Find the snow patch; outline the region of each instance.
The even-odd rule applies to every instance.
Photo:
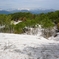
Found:
[[[59,59],[59,41],[51,40],[50,41],[51,37],[49,40],[42,37],[43,36],[33,35],[28,35],[20,34],[22,35],[18,34],[12,34],[4,33],[0,33],[0,59]],[[59,35],[58,38],[56,37],[55,39],[59,39]],[[51,38],[53,39],[55,38]]]

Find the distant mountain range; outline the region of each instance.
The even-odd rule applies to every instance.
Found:
[[[0,14],[9,14],[19,12],[29,12],[35,14],[46,13],[51,12],[56,10],[50,9],[43,10],[39,9],[34,9],[32,10],[14,10],[10,11],[4,10],[0,10]]]
[[[14,10],[10,11],[11,13],[22,12],[30,12],[30,10]]]
[[[29,11],[34,14],[46,13],[50,12],[54,12],[56,10],[50,9],[43,10],[39,9],[37,9]]]
[[[5,10],[0,10],[0,14],[10,14],[10,12]]]

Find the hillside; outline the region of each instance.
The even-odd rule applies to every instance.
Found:
[[[38,14],[34,14],[27,12],[19,12],[11,14],[6,15],[4,14],[0,14],[0,59],[59,59],[59,31],[58,33],[59,29],[59,11],[54,11],[56,12],[50,12],[45,14],[45,13]]]
[[[5,14],[0,14],[0,25],[2,27],[2,26],[5,26],[5,28],[2,28],[0,29],[0,32],[3,32],[3,33],[15,33],[15,34],[21,34],[21,33],[25,33],[26,31],[27,30],[27,32],[30,32],[31,30],[28,29],[31,29],[31,28],[34,29],[32,30],[32,34],[36,34],[34,32],[36,32],[37,33],[35,30],[36,29],[39,27],[39,25],[42,25],[42,29],[45,29],[43,30],[43,34],[49,37],[52,36],[52,33],[57,32],[59,31],[59,11],[55,11],[55,12],[49,12],[45,14],[45,13],[41,13],[41,14],[33,14],[29,12],[17,12],[18,13],[8,14],[8,15],[5,15]],[[53,28],[56,26],[56,29]],[[51,30],[54,29],[54,32]],[[13,23],[16,22],[16,24]],[[21,22],[20,21],[21,21]],[[27,29],[26,28],[27,28]],[[26,29],[26,30],[25,29]],[[34,32],[33,32],[34,31]],[[52,31],[52,32],[51,31]],[[46,33],[46,34],[45,34]]]

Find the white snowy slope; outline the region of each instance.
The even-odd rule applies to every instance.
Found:
[[[59,41],[53,40],[52,41],[50,37],[50,40],[48,40],[40,36],[32,35],[26,35],[20,34],[22,35],[18,34],[10,34],[4,33],[0,33],[0,59],[59,59]],[[56,38],[55,37],[55,39],[56,39]],[[58,37],[58,39],[59,39],[59,38]]]

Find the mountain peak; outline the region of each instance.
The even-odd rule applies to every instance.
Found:
[[[31,9],[25,8],[19,8],[16,10],[28,10],[29,11]]]

